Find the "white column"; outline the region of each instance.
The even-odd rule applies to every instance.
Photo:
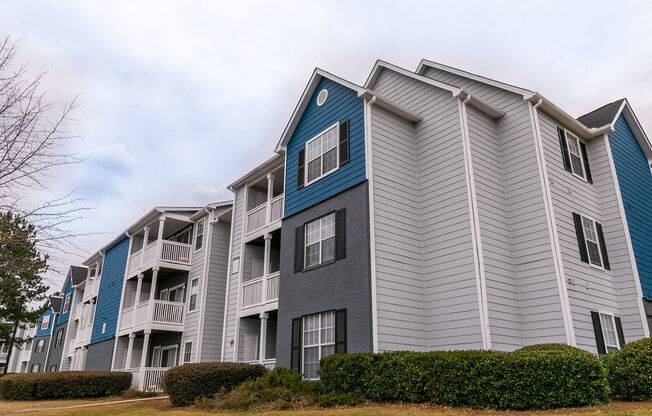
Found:
[[[125,361],[124,368],[125,370],[131,367],[132,354],[133,350],[133,346],[135,335],[134,333],[130,333],[128,336],[128,344]]]
[[[272,234],[268,233],[264,235],[264,257],[263,274],[263,278],[261,288],[261,301],[266,302],[267,300],[267,279],[270,272],[271,246]]]
[[[140,258],[140,267],[142,267],[144,259],[144,251],[148,241],[150,228],[149,226],[145,226],[144,229],[144,234]]]
[[[167,218],[163,215],[159,217],[159,226],[157,239],[156,256],[155,261],[155,265],[158,265],[159,262],[161,257],[162,244],[164,228],[164,224],[166,219]]]
[[[137,276],[137,285],[134,306],[140,303],[140,299],[142,290],[142,281],[144,276],[142,273]]]
[[[260,335],[259,358],[259,362],[263,363],[262,362],[265,358],[266,341],[267,333],[267,323],[269,315],[265,312],[261,312],[259,316],[260,318]]]
[[[271,223],[271,200],[273,197],[274,173],[268,173],[267,176],[267,194],[266,217],[266,222],[267,224]]]
[[[144,333],[143,350],[142,350],[140,366],[139,377],[139,389],[142,390],[144,382],[145,374],[145,367],[148,349],[149,349],[150,333],[152,331],[146,330]]]

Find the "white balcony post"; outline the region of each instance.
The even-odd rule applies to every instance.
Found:
[[[273,197],[274,174],[272,173],[268,173],[267,176],[267,191],[266,214],[266,224],[272,223],[271,222],[271,218],[272,214],[271,207],[271,201]]]
[[[130,368],[131,367],[131,363],[133,350],[133,346],[135,335],[134,333],[130,333],[128,336],[128,345],[126,355],[124,368],[125,370]]]
[[[156,290],[158,271],[159,271],[158,267],[154,267],[152,274],[152,278],[149,302],[147,309],[147,322],[153,319],[154,311],[154,301],[156,294]]]
[[[155,264],[158,264],[160,260],[162,251],[162,244],[164,228],[164,225],[166,218],[163,214],[159,219],[159,225],[156,250]]]
[[[142,267],[143,266],[144,256],[145,249],[148,243],[150,227],[145,225],[144,230],[144,234],[143,241],[141,249],[140,261],[140,265],[138,266]]]
[[[144,333],[143,349],[142,351],[140,364],[139,375],[139,390],[143,389],[144,377],[146,362],[147,353],[149,348],[150,335],[151,331],[149,330],[145,330]]]
[[[265,351],[266,347],[267,327],[267,323],[269,315],[265,312],[261,312],[259,315],[260,319],[260,335],[259,358],[259,362],[262,363],[265,359],[266,354]]]
[[[264,255],[263,274],[263,278],[261,284],[261,302],[267,301],[267,276],[269,275],[270,271],[271,246],[272,234],[268,233],[264,235]]]
[[[142,273],[137,275],[137,286],[136,291],[134,305],[132,306],[135,306],[140,303],[140,299],[142,290],[142,283],[144,275]]]

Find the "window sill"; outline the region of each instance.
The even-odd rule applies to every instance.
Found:
[[[313,184],[318,182],[322,179],[338,171],[340,167],[338,163],[338,167],[320,176],[309,182],[307,180],[307,174],[306,177],[306,182],[304,186],[304,188],[305,188]],[[338,157],[339,159],[339,154]]]
[[[311,271],[334,263],[338,260],[331,260],[326,262],[325,262],[305,268],[302,271],[303,273]]]

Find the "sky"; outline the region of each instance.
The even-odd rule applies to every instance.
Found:
[[[71,192],[92,210],[70,226],[71,232],[91,234],[78,240],[80,251],[61,257],[48,277],[57,291],[64,278],[53,272],[81,262],[156,205],[200,206],[233,198],[226,186],[274,154],[274,148],[315,66],[362,85],[378,58],[414,71],[423,58],[537,91],[576,117],[614,100],[627,96],[644,128],[652,135],[652,4],[648,1],[386,1],[119,1],[47,1],[9,0],[0,2],[0,35],[20,40],[18,57],[34,74],[47,71],[44,83],[50,101],[60,106],[79,96],[79,106],[68,129],[78,135],[69,148],[86,160],[55,172],[49,186],[57,196]]]

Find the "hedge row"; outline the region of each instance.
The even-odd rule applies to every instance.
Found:
[[[219,362],[188,364],[172,368],[166,372],[163,380],[164,388],[169,395],[172,406],[184,406],[194,403],[197,398],[211,398],[217,393],[229,391],[243,382],[261,377],[266,373],[266,369],[261,365],[253,365],[241,363]]]
[[[130,388],[132,377],[131,373],[116,372],[91,372],[70,371],[68,372],[34,373],[20,374],[8,374],[0,379],[0,398],[10,400],[30,400],[99,397],[114,395],[118,395],[123,391]]]
[[[608,379],[614,396],[623,400],[634,401],[652,400],[652,338],[645,338],[625,345],[621,350],[612,352],[601,357],[601,360],[608,372]]]
[[[552,345],[524,349],[509,353],[487,351],[419,352],[394,352],[378,354],[366,354],[334,355],[323,358],[320,362],[320,378],[326,390],[335,393],[351,393],[373,402],[391,401],[396,402],[431,402],[445,405],[505,409],[544,409],[590,405],[607,402],[610,398],[606,372],[596,357],[589,353],[572,347]]]

